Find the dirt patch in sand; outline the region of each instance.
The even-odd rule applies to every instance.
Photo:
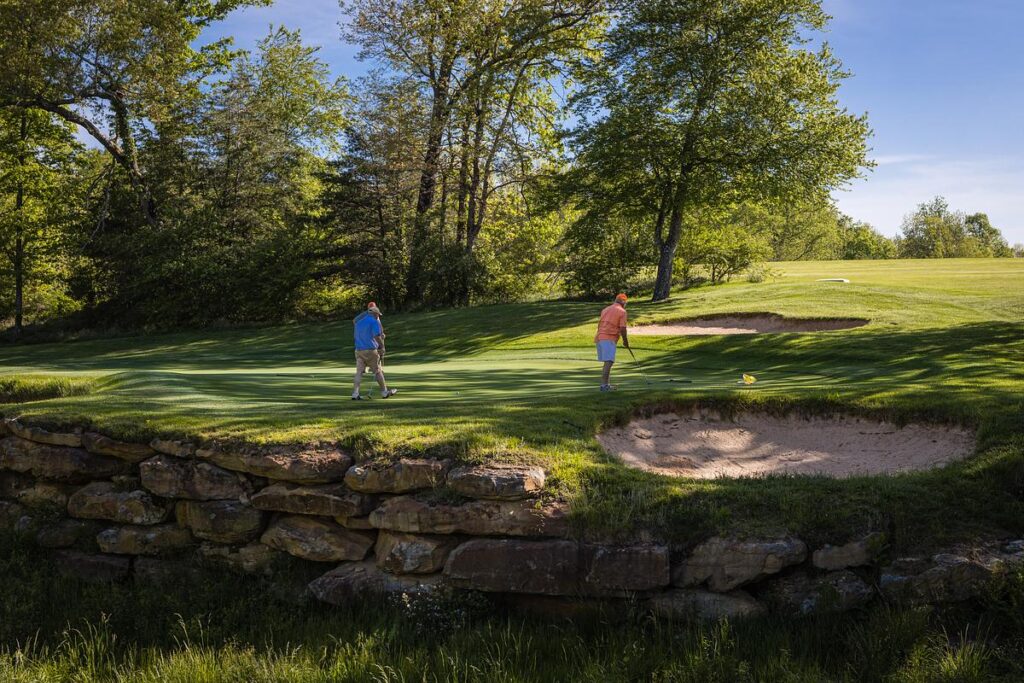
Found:
[[[963,428],[913,424],[903,426],[848,416],[804,418],[795,416],[779,417],[757,414],[740,414],[727,420],[712,414],[694,412],[688,415],[664,414],[636,420],[626,426],[610,429],[597,436],[606,451],[618,455],[627,466],[667,475],[703,479],[774,474],[820,474],[836,477],[882,474],[934,468],[971,455],[975,445],[975,433]]]
[[[629,329],[630,336],[641,335],[684,336],[781,333],[828,331],[850,329],[866,325],[869,320],[853,318],[837,319],[812,319],[788,318],[773,314],[753,314],[749,315],[730,315],[708,316],[669,323],[636,326]]]

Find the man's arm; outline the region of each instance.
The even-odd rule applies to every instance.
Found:
[[[378,347],[379,354],[383,357],[385,353],[385,349],[384,342],[385,335],[383,327],[379,319],[376,321],[377,325],[377,335],[374,336],[374,339]]]
[[[620,334],[623,344],[626,349],[630,348],[627,331],[627,327],[623,326],[620,329]]]

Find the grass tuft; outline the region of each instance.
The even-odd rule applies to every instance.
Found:
[[[75,378],[59,376],[30,375],[0,376],[0,404],[19,404],[52,399],[87,396],[93,389],[94,385],[93,380],[88,378]]]

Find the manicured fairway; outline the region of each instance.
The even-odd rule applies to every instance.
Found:
[[[601,528],[628,528],[633,522],[688,537],[724,526],[802,525],[825,500],[838,501],[831,530],[861,526],[923,486],[953,496],[996,495],[995,503],[957,521],[978,527],[1006,524],[1018,507],[962,474],[972,471],[996,477],[994,467],[1021,468],[1024,359],[1024,260],[948,260],[944,261],[828,262],[776,264],[781,276],[765,284],[739,283],[680,292],[667,304],[631,303],[631,323],[666,321],[718,312],[769,312],[801,317],[864,317],[871,323],[853,330],[804,334],[688,338],[637,337],[634,346],[651,382],[650,387],[622,350],[613,377],[621,391],[602,395],[591,338],[602,303],[546,302],[385,316],[390,351],[385,367],[390,383],[401,391],[394,399],[351,402],[351,325],[349,321],[34,345],[0,347],[0,385],[15,376],[22,385],[64,376],[89,393],[0,406],[0,412],[48,421],[88,423],[126,437],[187,435],[258,442],[336,440],[365,454],[446,454],[465,459],[531,460],[551,470],[553,492],[571,500],[581,520]],[[983,456],[939,472],[843,483],[806,478],[724,482],[679,482],[628,470],[600,451],[593,433],[647,403],[711,401],[733,406],[756,404],[773,409],[854,410],[905,419],[953,420],[979,426]],[[750,388],[736,385],[742,372],[754,373],[760,381]],[[850,284],[815,282],[823,277],[848,277]],[[913,505],[946,504],[915,499]]]

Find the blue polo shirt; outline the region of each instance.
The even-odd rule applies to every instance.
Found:
[[[378,349],[378,344],[373,338],[382,334],[383,330],[380,321],[372,315],[367,314],[355,319],[354,334],[355,350],[360,351],[371,350]]]

